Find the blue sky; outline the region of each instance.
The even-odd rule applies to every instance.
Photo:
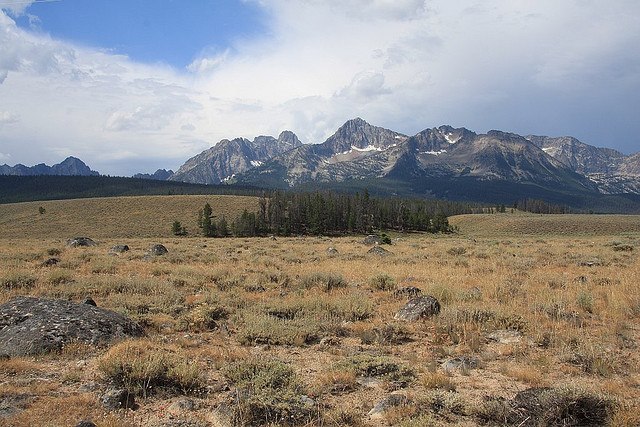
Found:
[[[59,0],[33,4],[26,13],[18,17],[17,22],[24,30],[36,29],[56,38],[108,50],[127,55],[133,60],[144,62],[163,62],[179,68],[184,68],[203,52],[223,50],[237,39],[255,36],[264,32],[263,21],[263,10],[253,3],[236,0],[131,0],[127,1],[83,0]]]
[[[547,0],[525,1],[503,0],[180,0],[62,0],[56,1],[0,0],[0,164],[54,164],[73,154],[101,173],[124,176],[166,168],[176,169],[188,159],[225,138],[276,135],[288,128],[307,143],[321,143],[349,118],[361,117],[373,124],[409,134],[445,124],[481,132],[496,129],[527,135],[574,136],[587,143],[632,153],[640,151],[640,54],[640,3],[636,0]]]

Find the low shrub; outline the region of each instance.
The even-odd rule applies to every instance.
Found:
[[[386,274],[380,274],[375,276],[370,279],[370,283],[371,287],[375,290],[384,291],[392,291],[396,289],[397,285],[395,279],[390,276]]]
[[[162,347],[148,340],[139,340],[125,341],[115,345],[104,355],[99,359],[98,368],[108,380],[125,388],[130,392],[146,397],[155,390],[166,390],[188,394],[196,391],[203,385],[199,367],[173,351]]]
[[[317,411],[310,398],[304,396],[304,390],[293,369],[287,364],[279,360],[254,358],[233,363],[223,368],[223,373],[237,390],[236,397],[236,403],[233,408],[233,419],[234,425],[304,425],[319,417]]]

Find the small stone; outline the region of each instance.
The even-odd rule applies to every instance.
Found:
[[[135,409],[135,400],[133,395],[124,389],[118,389],[114,390],[109,390],[102,396],[100,400],[102,404],[105,408],[109,410],[130,409]]]

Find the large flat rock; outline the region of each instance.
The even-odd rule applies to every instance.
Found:
[[[20,296],[0,305],[0,355],[15,356],[41,354],[62,349],[66,343],[79,342],[96,346],[107,344],[115,340],[144,335],[142,328],[133,321],[118,313],[86,304],[80,304],[63,300],[54,300]]]

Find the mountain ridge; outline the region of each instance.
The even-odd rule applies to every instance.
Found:
[[[99,173],[90,169],[83,161],[73,156],[70,156],[61,162],[52,166],[42,163],[29,167],[22,164],[17,164],[13,167],[6,164],[0,165],[0,175],[25,176],[47,175],[70,176],[98,176]]]

